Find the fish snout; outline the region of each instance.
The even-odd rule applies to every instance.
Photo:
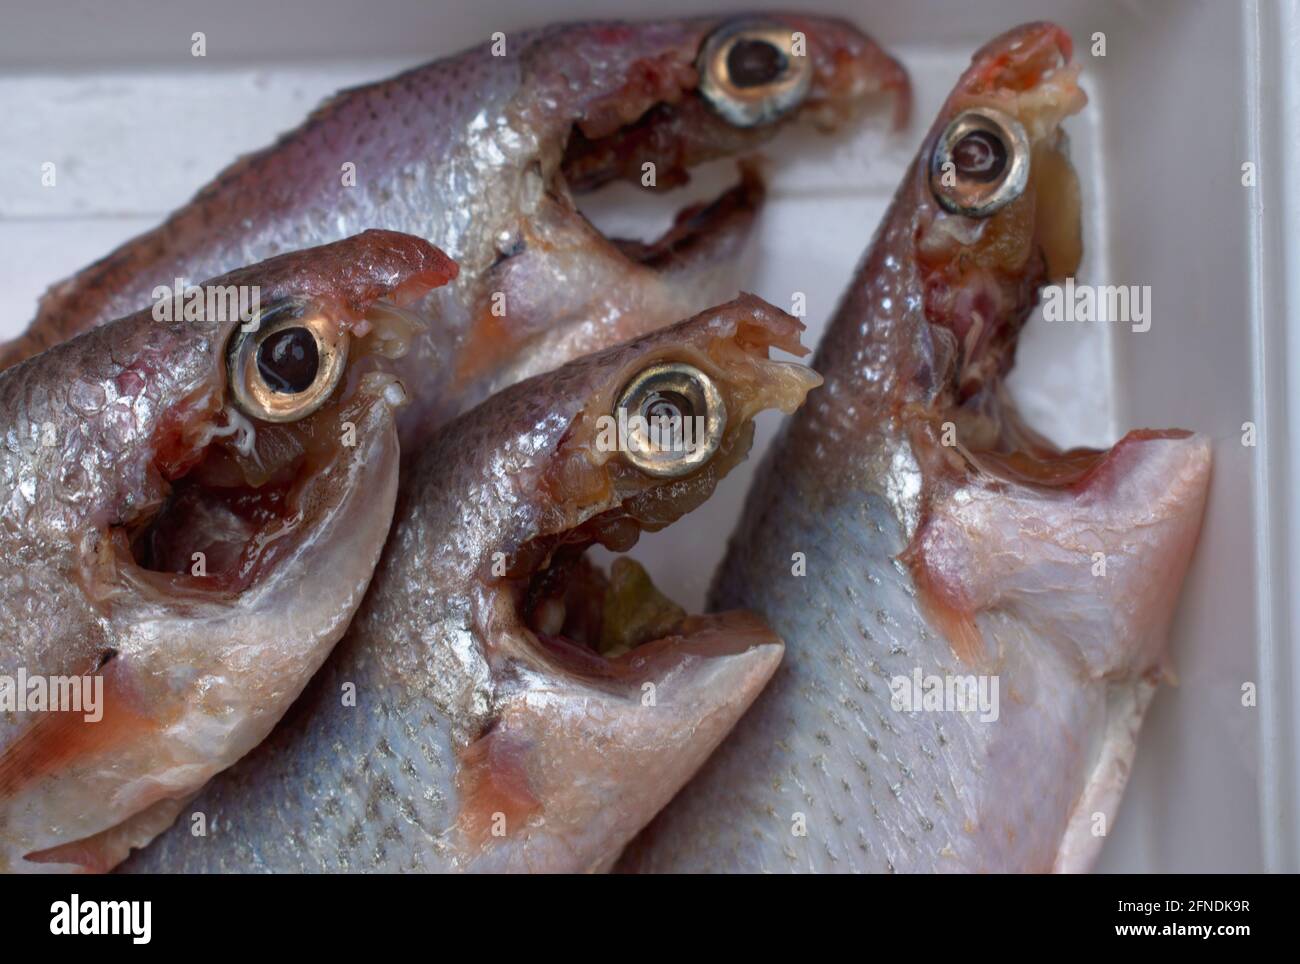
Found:
[[[683,786],[724,739],[770,679],[782,659],[784,645],[759,618],[743,612],[693,618],[696,625],[684,635],[646,644],[614,661],[613,675],[597,680],[564,674],[529,676],[503,699],[497,723],[462,756],[460,830],[477,868],[561,872],[608,870],[624,847]]]
[[[965,83],[970,92],[1003,90],[1026,91],[1040,84],[1051,74],[1070,63],[1073,52],[1073,40],[1065,29],[1051,22],[1041,21],[1020,25],[993,39],[973,55],[971,67],[965,76]]]
[[[906,127],[911,111],[911,85],[905,68],[878,43],[851,23],[839,19],[775,13],[772,18],[787,28],[796,39],[803,38],[800,49],[809,62],[811,75],[803,107],[804,115],[820,128],[833,129],[860,116],[872,104],[884,97],[893,100],[892,124],[895,129]]]

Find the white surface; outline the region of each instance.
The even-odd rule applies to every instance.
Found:
[[[1299,329],[1286,330],[1286,308],[1297,304],[1300,258],[1284,224],[1300,224],[1298,194],[1276,174],[1300,152],[1294,50],[1289,95],[1282,83],[1282,53],[1295,45],[1295,10],[1274,4],[1021,2],[879,5],[830,0],[815,7],[854,19],[905,61],[916,87],[914,123],[897,137],[874,128],[844,139],[791,131],[770,151],[773,196],[748,264],[747,288],[785,307],[794,291],[807,292],[811,343],[823,326],[934,111],[975,47],[1015,22],[1046,17],[1060,21],[1075,37],[1091,104],[1069,127],[1083,184],[1087,251],[1081,281],[1152,285],[1155,319],[1145,335],[1114,326],[1029,323],[1012,388],[1032,423],[1062,444],[1109,444],[1130,426],[1188,427],[1215,438],[1215,474],[1206,526],[1175,626],[1173,650],[1181,685],[1161,691],[1146,725],[1132,783],[1101,863],[1107,870],[1300,870],[1296,832],[1295,673],[1289,640],[1300,625],[1300,571],[1288,564],[1300,539],[1289,505],[1300,470],[1287,426],[1300,416],[1300,397],[1288,397],[1287,363],[1300,366]],[[153,10],[140,3],[54,3],[8,13],[0,42],[0,112],[7,132],[0,146],[0,337],[18,332],[32,315],[39,291],[157,221],[241,152],[262,146],[337,89],[539,21],[534,4],[482,4],[456,9],[419,2],[276,4],[239,0],[223,5],[218,24],[210,5],[183,1]],[[726,481],[706,508],[635,550],[670,596],[697,608],[739,511],[750,473],[742,468]],[[605,191],[584,206],[606,230],[647,235],[666,224],[672,212],[625,187]],[[549,2],[544,19],[619,15],[613,2]],[[1240,187],[1240,163],[1260,159],[1260,188]],[[679,202],[714,189],[726,174],[711,170]],[[1261,445],[1244,449],[1239,432],[1246,419],[1260,424]],[[1089,57],[1088,38],[1098,29],[1107,33],[1108,57]],[[736,5],[660,3],[656,15]],[[1240,706],[1244,681],[1260,684],[1260,709]],[[188,56],[192,31],[207,31],[208,57]],[[58,187],[40,187],[42,162],[57,163]],[[775,419],[762,420],[757,450],[770,441]]]

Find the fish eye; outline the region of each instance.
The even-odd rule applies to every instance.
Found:
[[[950,213],[979,218],[987,217],[1021,196],[1028,183],[1030,151],[1026,132],[1018,121],[1004,113],[990,108],[977,108],[962,112],[948,124],[937,141],[931,158],[930,171],[931,190],[939,204]]]
[[[706,101],[725,119],[738,127],[752,127],[771,122],[801,104],[811,86],[812,66],[807,56],[793,54],[793,34],[790,29],[767,21],[741,20],[723,25],[708,36],[701,47],[697,62],[700,78],[700,90]]]
[[[227,352],[228,378],[235,403],[245,414],[264,421],[287,422],[303,418],[319,409],[337,387],[347,363],[349,337],[331,318],[307,303],[290,300],[272,306],[259,315],[254,331],[236,329]]]
[[[660,478],[676,478],[690,474],[706,464],[718,449],[726,426],[727,416],[725,405],[712,379],[693,365],[676,362],[660,362],[648,366],[632,377],[619,394],[615,412],[625,458],[645,474]]]

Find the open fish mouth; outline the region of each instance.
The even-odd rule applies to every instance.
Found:
[[[109,526],[109,539],[142,581],[166,592],[236,595],[269,578],[279,565],[316,538],[327,521],[340,512],[366,515],[350,491],[376,470],[356,463],[368,456],[396,471],[396,450],[392,412],[406,403],[404,385],[382,367],[406,354],[417,315],[381,301],[359,318],[341,314],[338,307],[289,301],[264,311],[256,336],[263,345],[321,326],[348,343],[347,370],[326,397],[313,403],[310,414],[267,422],[270,412],[245,410],[238,401],[237,379],[251,376],[232,370],[229,356],[223,373],[178,410],[153,440],[152,495],[132,515]],[[225,348],[231,357],[243,333],[237,330]],[[313,380],[328,377],[318,370]]]
[[[801,354],[797,322],[764,305],[765,319],[703,344],[671,345],[638,359],[634,370],[624,371],[617,396],[603,391],[574,423],[543,484],[560,497],[550,513],[560,524],[529,539],[503,561],[498,589],[515,625],[546,655],[585,675],[615,675],[649,651],[667,648],[697,634],[715,636],[724,629],[753,633],[758,619],[691,615],[657,589],[643,566],[624,554],[605,572],[585,555],[595,545],[622,554],[632,550],[643,531],[662,530],[707,501],[719,481],[746,456],[753,439],[753,416],[766,407],[792,411],[820,379],[806,367],[768,359],[772,346]],[[746,295],[738,304],[762,303]]]
[[[609,239],[634,262],[657,268],[669,267],[733,227],[746,231],[766,192],[753,152],[791,122],[802,121],[829,133],[860,115],[878,100],[892,98],[894,126],[905,124],[910,107],[910,87],[904,68],[848,24],[768,14],[693,25],[676,48],[657,51],[627,66],[624,85],[583,106],[569,131],[549,187],[557,195],[580,198],[618,181],[666,191],[688,184],[693,168],[721,158],[738,157],[739,179],[716,197],[680,209],[667,232],[650,242]]]
[[[749,235],[766,198],[767,186],[757,157],[749,156],[737,161],[738,176],[732,184],[715,195],[678,208],[665,231],[648,239],[610,236],[588,217],[584,201],[619,183],[639,185],[661,197],[689,183],[692,170],[712,160],[752,150],[775,134],[768,130],[731,131],[713,115],[694,87],[689,86],[689,74],[684,85],[669,92],[635,119],[608,131],[580,122],[573,124],[560,162],[547,185],[550,193],[584,220],[630,262],[664,274],[697,261],[727,258]]]
[[[670,225],[652,240],[601,235],[628,261],[657,273],[666,275],[697,263],[725,259],[736,254],[749,235],[766,198],[767,185],[758,160],[750,158],[737,162],[739,176],[734,184],[711,199],[690,203],[677,210]],[[587,218],[580,204],[575,204],[575,213]],[[601,231],[594,223],[593,230]]]
[[[715,646],[721,642],[715,633],[735,637],[722,649],[737,652],[755,643],[755,637],[776,639],[759,619],[745,614],[693,615],[657,589],[647,569],[629,555],[619,555],[606,571],[585,555],[594,544],[619,553],[629,552],[641,534],[643,523],[616,510],[562,535],[548,549],[539,544],[525,550],[543,554],[537,568],[512,590],[516,615],[538,646],[559,662],[581,675],[616,676],[642,665],[647,656],[676,648],[688,649],[690,642],[708,636]]]

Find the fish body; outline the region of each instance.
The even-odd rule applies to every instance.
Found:
[[[780,659],[781,643],[760,620],[744,612],[691,617],[656,594],[625,558],[607,578],[581,556],[593,542],[625,552],[643,529],[656,531],[702,503],[751,444],[753,414],[765,407],[793,408],[818,379],[802,365],[767,360],[769,346],[799,352],[797,321],[749,295],[674,326],[518,383],[447,424],[407,469],[393,529],[379,571],[346,639],[275,733],[243,762],[214,781],[190,806],[218,830],[199,838],[182,822],[125,865],[136,871],[578,871],[607,869],[625,844],[694,772],[760,690]],[[604,417],[619,408],[633,380],[666,364],[706,373],[720,394],[708,417],[723,413],[712,456],[677,477],[654,476],[600,441]]]
[[[906,176],[813,360],[826,383],[791,421],[766,458],[712,589],[711,605],[763,613],[788,647],[772,683],[699,775],[629,849],[620,867],[639,872],[982,872],[1083,870],[1091,865],[1113,820],[1134,755],[1142,716],[1165,669],[1168,625],[1199,531],[1212,460],[1207,439],[1184,431],[1132,431],[1109,451],[1059,451],[1021,424],[1001,388],[1018,334],[1043,285],[1073,275],[1081,253],[1078,194],[1059,122],[1084,106],[1067,34],[1051,24],[1031,24],[994,40],[974,56]],[[995,159],[1015,138],[945,141],[972,109],[1024,142],[999,164]],[[1010,188],[1018,158],[1029,162],[1020,191]],[[990,159],[1003,180],[978,176]]]
[[[211,287],[257,290],[266,309],[250,322],[236,316],[158,321],[152,308],[106,324],[0,373],[0,778],[0,871],[105,869],[163,828],[204,781],[262,740],[342,635],[368,586],[391,521],[398,476],[397,410],[406,397],[398,381],[383,372],[379,344],[365,333],[365,315],[380,298],[416,298],[454,276],[454,265],[422,239],[376,230],[332,245],[269,260],[213,280]],[[351,360],[338,385],[307,410],[271,425],[233,407],[227,348],[248,326],[270,332],[271,313],[316,321],[328,336],[350,340]],[[51,695],[62,685],[69,701],[28,702],[38,679]],[[71,713],[73,692],[86,699]]]
[[[701,94],[700,50],[712,35],[753,18],[711,18],[636,24],[600,23],[565,24],[516,34],[334,97],[273,145],[235,162],[162,224],[50,290],[29,330],[0,354],[0,367],[149,303],[150,292],[174,279],[210,277],[282,252],[323,244],[374,227],[425,237],[461,266],[457,282],[432,295],[422,310],[438,322],[422,331],[405,358],[404,380],[422,387],[402,416],[403,435],[421,432],[506,384],[685,317],[736,294],[731,270],[763,196],[762,180],[752,167],[722,198],[684,210],[664,237],[647,245],[606,238],[577,210],[574,196],[619,179],[643,184],[645,163],[654,166],[656,190],[681,184],[696,163],[749,152],[800,117],[826,127],[856,116],[876,94],[893,94],[904,115],[909,89],[901,67],[868,38],[845,22],[773,12],[759,20],[783,35],[804,37],[804,55],[779,61],[805,81],[796,98],[784,93],[784,74],[747,89],[757,103],[780,102],[781,111],[740,127]]]

